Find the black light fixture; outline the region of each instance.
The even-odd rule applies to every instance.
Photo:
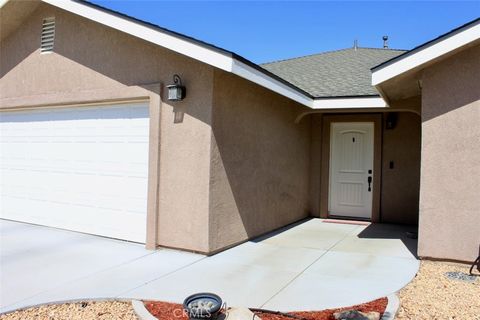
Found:
[[[397,114],[392,112],[389,112],[386,117],[385,128],[388,130],[394,129],[396,127],[397,121]]]
[[[168,90],[168,100],[171,101],[180,101],[184,99],[186,95],[186,88],[182,84],[181,78],[176,74],[173,77],[174,84],[168,85],[166,86]]]

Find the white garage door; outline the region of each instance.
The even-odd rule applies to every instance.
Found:
[[[46,109],[31,111],[0,112],[0,139],[1,192],[0,218],[9,219],[145,243],[146,235],[146,219],[149,115],[147,105],[138,103],[88,107]]]

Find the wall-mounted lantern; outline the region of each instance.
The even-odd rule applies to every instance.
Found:
[[[391,112],[387,114],[385,124],[385,128],[388,130],[394,129],[396,127],[397,121],[397,114],[395,113]]]
[[[180,101],[184,99],[186,95],[186,90],[185,86],[182,85],[181,78],[176,74],[173,76],[174,84],[168,85],[166,86],[168,90],[168,100],[171,101]]]

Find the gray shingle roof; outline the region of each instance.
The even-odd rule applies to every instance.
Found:
[[[262,64],[260,66],[312,95],[317,98],[326,97],[361,96],[378,95],[377,91],[371,84],[371,68],[376,66],[405,52],[404,50],[383,49],[373,48],[350,48],[346,49],[333,51],[291,59]]]

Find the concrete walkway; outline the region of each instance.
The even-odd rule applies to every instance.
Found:
[[[230,306],[239,305],[288,311],[299,310],[317,310],[351,305],[368,301],[393,293],[404,286],[413,278],[419,267],[419,262],[412,253],[416,251],[416,241],[406,237],[407,228],[393,225],[374,225],[366,226],[328,223],[318,219],[312,219],[255,241],[251,241],[211,257],[172,250],[147,251],[141,245],[44,227],[0,220],[0,313],[17,308],[48,302],[72,299],[120,297],[148,299],[181,302],[189,294],[200,291],[217,292]]]

